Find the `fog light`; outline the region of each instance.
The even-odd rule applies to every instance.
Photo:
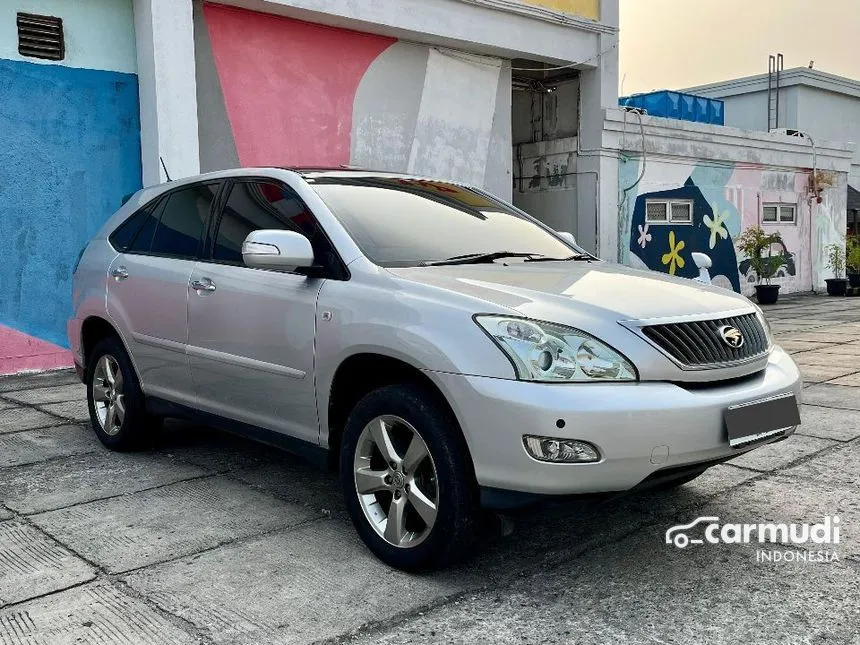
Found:
[[[587,442],[568,439],[523,435],[523,442],[527,452],[532,457],[541,461],[560,463],[586,463],[599,461],[600,457],[599,452],[595,446]]]

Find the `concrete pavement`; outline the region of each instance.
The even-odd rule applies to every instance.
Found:
[[[515,514],[513,535],[492,540],[471,563],[439,574],[412,576],[388,569],[365,550],[346,518],[335,475],[319,472],[293,457],[205,428],[172,423],[151,453],[119,454],[104,451],[88,427],[83,388],[68,371],[0,380],[0,644],[145,643],[308,643],[312,642],[399,643],[823,643],[860,645],[860,301],[810,296],[784,299],[766,311],[781,344],[793,353],[806,378],[802,428],[792,438],[714,468],[695,481],[671,492],[633,495],[609,501],[553,504]],[[727,522],[821,522],[824,515],[839,515],[842,526],[837,562],[757,562],[757,545],[723,544],[677,549],[663,543],[666,528],[709,514]]]

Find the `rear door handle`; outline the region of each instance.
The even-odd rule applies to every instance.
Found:
[[[216,286],[212,280],[208,278],[204,278],[201,280],[192,280],[190,283],[191,288],[198,292],[213,292],[216,290]]]
[[[126,280],[129,276],[129,272],[125,266],[118,266],[112,270],[111,275],[118,281]]]

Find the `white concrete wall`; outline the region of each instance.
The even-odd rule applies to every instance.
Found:
[[[780,89],[780,128],[792,128],[807,132],[815,139],[860,143],[860,97],[842,94],[811,86],[794,85]],[[748,93],[732,95],[724,98],[725,105],[726,125],[738,128],[767,131],[767,91],[757,91]],[[860,186],[860,152],[856,149],[849,181],[855,187]]]
[[[767,100],[767,92],[757,92],[748,94],[733,96],[724,98],[725,124],[727,126],[750,130],[767,131],[768,127]],[[785,124],[785,115],[781,114],[780,123]],[[780,112],[784,113],[784,100],[780,107]],[[783,127],[795,127],[792,125]]]
[[[361,80],[353,104],[351,164],[375,169],[403,172],[479,185],[503,199],[510,199],[511,187],[510,149],[511,133],[510,96],[510,69],[501,59],[470,55],[412,43],[399,42],[391,46],[374,61]]]
[[[599,53],[599,34],[616,34],[618,25],[617,0],[601,0],[601,22],[595,22],[544,8],[507,0],[394,0],[367,2],[349,0],[219,0],[223,4],[229,4],[254,10],[275,13],[312,22],[390,36],[400,39],[452,47],[502,58],[527,57],[559,62],[585,61]]]
[[[577,174],[576,138],[572,137],[542,142],[518,144],[514,146],[514,175],[513,204],[557,230],[570,232],[578,236],[577,207]]]
[[[844,78],[817,70],[797,68],[785,71],[781,76],[780,107],[780,127],[794,128],[807,132],[815,139],[850,142],[860,145],[860,81]],[[685,91],[725,100],[726,125],[766,131],[767,127],[767,75],[760,75],[690,88]],[[860,149],[855,147],[853,164],[849,174],[849,182],[856,188],[860,188]]]
[[[197,175],[200,170],[192,5],[191,0],[134,0],[134,22],[137,41],[137,63],[140,88],[141,128],[141,151],[144,187],[163,182],[166,178],[160,162],[162,157],[172,179]]]
[[[43,64],[55,64],[71,67],[136,73],[136,56],[132,0],[0,0],[0,58]],[[53,61],[23,57],[18,54],[16,12],[32,13],[63,18],[66,47],[66,57],[61,61]]]
[[[417,174],[455,179],[472,184],[482,184],[488,159],[491,133],[502,61],[485,57],[472,57],[433,48],[429,53],[422,95],[409,157],[408,171]]]
[[[579,78],[568,85],[560,96],[566,96],[565,106],[560,100],[551,133],[555,138],[537,146],[521,143],[514,146],[514,203],[557,229],[572,232],[583,247],[604,257],[616,257],[618,246],[618,237],[612,226],[604,226],[603,219],[608,211],[613,223],[617,218],[617,188],[618,178],[617,151],[606,148],[603,142],[604,109],[617,106],[618,92],[618,33],[604,32],[599,35],[598,55],[581,67]],[[518,99],[515,143],[530,134],[531,126],[521,122],[529,116],[526,99]],[[611,25],[618,25],[618,0],[602,0],[600,8],[602,21]]]
[[[822,139],[852,142],[856,144],[849,181],[855,188],[860,189],[860,96],[850,96],[808,86],[798,88],[798,110],[797,121],[800,129],[807,131],[817,139]]]

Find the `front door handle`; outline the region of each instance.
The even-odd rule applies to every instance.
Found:
[[[129,276],[129,272],[125,266],[118,266],[112,270],[111,275],[118,281],[126,280]]]
[[[190,285],[195,291],[200,292],[213,292],[216,290],[216,286],[212,280],[207,278],[203,278],[202,280],[192,280]]]

